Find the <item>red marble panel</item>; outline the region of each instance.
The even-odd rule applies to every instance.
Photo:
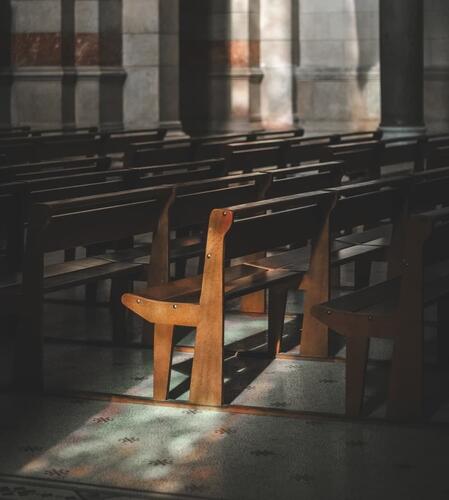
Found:
[[[12,35],[11,44],[11,61],[13,65],[20,66],[57,66],[61,65],[62,56],[61,48],[62,46],[61,33],[17,33]]]
[[[96,33],[78,33],[75,38],[75,64],[85,66],[95,66],[100,64],[99,41],[99,35]]]
[[[259,41],[237,40],[223,40],[219,41],[193,41],[184,45],[181,49],[183,52],[183,59],[189,63],[201,66],[241,68],[246,68],[254,66],[258,66],[260,58],[260,46]]]

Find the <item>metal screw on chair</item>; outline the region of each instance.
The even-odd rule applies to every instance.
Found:
[[[175,304],[173,304],[173,309],[177,309],[177,305]]]
[[[212,255],[210,253],[208,254],[207,255],[207,259],[210,259]]]
[[[141,302],[141,299],[137,299],[136,303],[137,301],[137,304],[141,304],[142,300]]]

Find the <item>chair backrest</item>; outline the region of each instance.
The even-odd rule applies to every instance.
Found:
[[[258,168],[273,167],[278,167],[282,168],[286,166],[286,156],[285,158],[286,144],[284,141],[275,140],[273,141],[258,141],[254,143],[249,142],[229,144],[225,146],[225,155],[226,167],[228,171],[238,171],[249,172]]]
[[[273,177],[273,182],[266,194],[266,198],[274,198],[308,192],[309,191],[316,191],[340,185],[342,174],[342,164],[339,170],[334,164],[334,168],[327,171],[311,172],[307,172],[294,175],[285,175],[285,171],[291,171],[295,169],[278,170],[270,172]]]
[[[154,230],[159,220],[161,207],[165,205],[173,194],[173,186],[160,186],[162,187],[125,191],[125,192],[78,198],[62,201],[39,203],[34,206],[31,214],[27,239],[27,254],[32,254],[38,250],[42,253],[71,248],[81,245],[85,246],[108,241],[115,241]]]
[[[337,232],[341,230],[350,230],[359,226],[368,226],[375,225],[387,220],[393,220],[397,217],[403,214],[407,207],[408,191],[407,184],[399,183],[399,187],[386,187],[374,191],[364,192],[351,195],[347,192],[339,198],[331,216],[333,232]],[[338,188],[329,190],[329,191],[338,193]]]
[[[332,193],[318,192],[290,196],[230,207],[225,210],[214,210],[211,215],[211,219],[218,217],[228,217],[232,223],[227,231],[225,243],[225,250],[226,258],[231,259],[253,254],[292,244],[302,244],[306,241],[314,239],[319,233],[334,202],[335,197]]]
[[[415,182],[412,189],[410,203],[411,209],[416,211],[429,210],[436,208],[440,205],[449,204],[449,176],[445,175],[425,177],[424,175],[414,176]]]
[[[340,144],[328,146],[328,159],[332,159],[338,161],[343,161],[345,164],[345,174],[350,178],[375,179],[380,176],[381,158],[382,151],[384,146],[380,143],[376,141],[368,141],[366,142],[359,142],[344,144]]]
[[[207,181],[186,183],[177,186],[177,194],[170,213],[170,229],[177,229],[195,226],[203,226],[207,224],[210,214],[213,209],[231,205],[252,202],[263,198],[271,182],[271,175],[263,173],[253,173],[241,175],[228,176]]]
[[[19,178],[23,179],[28,178],[48,177],[62,175],[70,175],[97,170],[106,170],[110,168],[112,160],[108,157],[86,157],[88,158],[67,159],[33,163],[28,163],[9,166],[0,166],[0,182],[4,182]]]

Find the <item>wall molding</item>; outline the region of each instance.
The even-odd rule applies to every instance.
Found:
[[[36,81],[61,81],[68,78],[76,80],[97,80],[102,79],[120,80],[122,81],[126,79],[127,73],[124,68],[112,67],[77,66],[65,67],[49,67],[25,67],[0,69],[0,80],[15,81],[25,80]]]
[[[365,81],[370,80],[375,81],[380,80],[380,71],[378,67],[368,68],[323,68],[300,66],[295,68],[295,76],[298,81],[351,81],[359,79],[361,76]]]

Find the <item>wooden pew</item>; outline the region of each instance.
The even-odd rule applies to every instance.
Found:
[[[57,176],[60,175],[71,175],[79,173],[88,173],[97,170],[108,170],[111,165],[111,159],[108,157],[87,157],[83,158],[56,160],[43,162],[19,164],[7,166],[0,166],[0,182],[9,182],[17,180],[24,180],[33,178]]]
[[[366,143],[368,138],[372,144],[377,143],[373,139],[377,134],[368,133],[364,134],[339,135],[302,137],[249,142],[232,143],[225,146],[225,158],[229,170],[240,170],[249,171],[256,168],[273,167],[283,168],[287,166],[295,166],[309,162],[314,162],[331,159],[327,147],[334,144],[340,144],[348,150],[353,149],[360,142]]]
[[[449,210],[445,208],[411,216],[405,226],[401,259],[390,268],[387,281],[313,307],[312,312],[319,321],[346,337],[347,347],[346,378],[346,414],[352,416],[358,416],[362,410],[369,342],[371,338],[390,338],[394,340],[394,349],[391,367],[387,408],[387,416],[392,419],[401,420],[420,419],[423,414],[423,309],[433,304],[438,305],[438,317],[439,347],[445,350],[441,354],[448,358],[447,341],[449,281],[448,267],[449,251]]]
[[[143,295],[125,294],[122,300],[125,306],[155,326],[154,363],[154,400],[167,399],[170,380],[170,371],[173,348],[173,330],[175,325],[197,327],[189,401],[195,404],[218,405],[223,404],[223,349],[224,305],[225,301],[265,289],[269,290],[269,328],[268,351],[272,357],[279,351],[282,334],[287,293],[290,288],[296,288],[301,280],[306,284],[308,272],[313,273],[316,266],[327,266],[322,258],[311,258],[311,266],[299,272],[283,269],[270,270],[250,265],[238,265],[225,268],[225,260],[241,257],[292,243],[296,244],[305,240],[313,239],[314,254],[326,257],[327,239],[322,230],[326,223],[333,196],[323,192],[313,196],[301,195],[279,199],[269,200],[222,209],[213,210],[210,216],[205,254],[203,275],[148,288]]]
[[[113,131],[101,130],[100,132],[103,142],[102,150],[103,154],[109,154],[124,153],[130,145],[137,142],[160,141],[164,140],[167,130],[165,129],[136,129],[134,130]]]
[[[242,141],[248,142],[258,140],[264,137],[295,137],[303,134],[303,129],[298,129],[294,129],[279,131],[259,131],[203,136],[196,136],[188,138],[172,139],[158,142],[138,143],[130,145],[125,155],[125,165],[131,167],[153,165],[168,163],[173,163],[183,161],[191,161],[223,157],[223,149],[226,144],[231,142]]]
[[[71,135],[76,134],[82,134],[86,133],[90,134],[94,134],[98,132],[98,127],[94,126],[88,127],[68,127],[57,129],[59,128],[51,129],[31,129],[28,134],[32,137],[55,136]]]
[[[116,343],[123,344],[125,336],[123,310],[117,302],[123,292],[128,289],[130,280],[138,273],[142,272],[142,264],[126,262],[112,262],[99,258],[88,258],[47,266],[44,258],[47,253],[83,245],[87,246],[107,241],[127,240],[139,234],[155,231],[173,196],[173,188],[169,186],[129,191],[118,194],[79,198],[65,201],[37,204],[33,208],[27,238],[25,264],[22,277],[17,275],[3,277],[0,287],[1,300],[14,305],[20,314],[20,324],[14,338],[16,343],[14,362],[14,387],[26,390],[41,390],[43,386],[43,341],[44,333],[42,328],[43,298],[45,293],[108,279],[113,279],[111,306],[114,322],[113,337]]]
[[[203,180],[218,177],[224,174],[224,162],[210,162],[203,162],[173,165],[159,169],[158,167],[132,170],[115,170],[108,172],[101,172],[86,174],[69,175],[0,184],[0,194],[14,196],[15,206],[21,208],[14,211],[11,218],[15,225],[11,224],[3,230],[8,254],[17,256],[18,269],[21,269],[21,257],[23,253],[24,230],[32,205],[38,202],[45,202],[97,195],[147,187],[153,187],[164,184],[174,184],[182,182]],[[18,231],[22,234],[22,238],[17,238]],[[13,269],[17,268],[15,263]]]
[[[181,260],[199,256],[203,250],[204,242],[202,236],[205,232],[210,212],[215,208],[225,207],[237,203],[247,203],[265,198],[271,198],[305,193],[335,186],[339,184],[341,174],[337,168],[338,164],[332,164],[333,170],[320,172],[308,172],[288,178],[276,172],[264,173],[260,172],[232,175],[206,180],[185,182],[176,186],[176,195],[167,220],[167,234],[174,232],[184,234],[187,230],[196,229],[196,237],[189,236],[184,245],[183,238],[178,238],[166,243],[164,252],[170,255],[170,260]],[[136,257],[136,248],[130,254],[119,253],[120,258]],[[138,248],[138,257],[142,256],[142,251],[148,252],[148,248]],[[183,276],[184,272],[177,272],[177,277]],[[168,269],[164,276],[169,279]],[[173,251],[169,249],[175,244]]]
[[[84,156],[91,155],[99,155],[103,154],[103,139],[96,134],[88,133],[75,133],[50,136],[31,137],[25,139],[19,138],[15,140],[0,140],[0,153],[6,157],[5,163],[9,164],[44,161],[58,158]]]
[[[375,259],[389,258],[389,245],[384,242],[378,234],[370,232],[361,242],[357,240],[348,242],[338,237],[342,230],[351,230],[356,227],[365,226],[369,227],[389,219],[392,223],[391,238],[395,239],[406,210],[406,192],[401,184],[398,188],[389,187],[345,197],[339,196],[339,188],[327,190],[337,199],[336,205],[331,214],[328,238],[330,242],[328,259],[332,268],[338,268],[342,265],[353,261],[364,269],[364,264]],[[327,328],[323,328],[310,314],[309,303],[305,302],[304,317],[301,335],[300,350],[301,356],[310,357],[328,357],[328,333]],[[301,265],[308,257],[307,249],[301,248],[294,248],[277,254],[252,261],[256,265],[272,269],[298,269],[294,266]],[[316,278],[317,288],[313,296],[315,302],[329,300],[331,285],[330,269],[324,269]],[[261,312],[259,309],[252,312]]]

